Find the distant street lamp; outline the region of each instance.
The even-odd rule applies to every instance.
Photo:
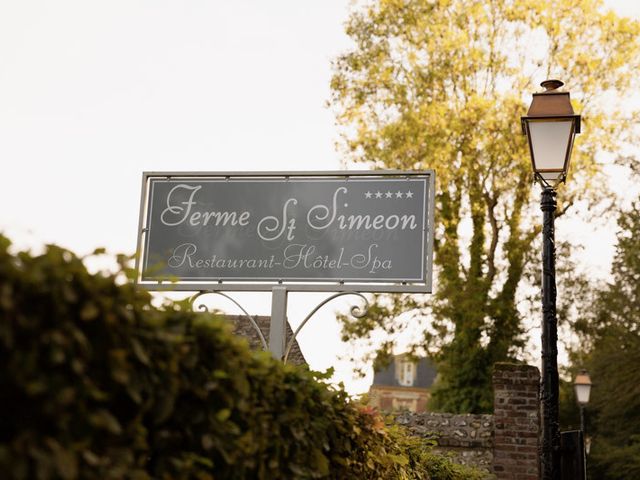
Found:
[[[585,439],[585,452],[587,456],[589,455],[591,446],[592,440],[591,436],[586,436]]]
[[[580,115],[575,114],[571,105],[569,93],[556,90],[564,85],[560,80],[546,80],[540,84],[546,91],[539,93],[534,93],[532,103],[526,116],[521,117],[523,133],[527,135],[535,178],[542,185],[541,209],[543,213],[543,244],[542,261],[543,265],[542,288],[542,380],[541,391],[543,423],[542,428],[542,478],[546,480],[560,480],[559,383],[557,360],[557,332],[555,264],[554,224],[556,207],[556,189],[559,184],[565,182],[575,135],[580,132]]]
[[[580,419],[581,429],[586,438],[584,415],[584,409],[589,401],[592,384],[590,377],[584,368],[575,378],[574,385],[576,396],[580,411]]]

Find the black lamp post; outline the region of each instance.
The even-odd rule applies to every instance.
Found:
[[[559,382],[557,362],[557,333],[554,226],[556,206],[556,189],[559,184],[565,182],[575,134],[580,133],[580,116],[574,113],[568,92],[557,91],[565,84],[558,80],[546,80],[540,84],[546,90],[541,93],[534,93],[532,102],[527,115],[521,118],[523,132],[528,139],[535,178],[542,185],[541,209],[543,213],[543,244],[542,261],[543,265],[542,288],[542,378],[541,390],[542,410],[542,478],[546,480],[560,480],[560,435],[558,418],[559,414]]]
[[[576,396],[580,411],[580,417],[581,429],[586,438],[584,415],[584,409],[589,401],[592,384],[590,377],[584,368],[575,378],[574,385]]]

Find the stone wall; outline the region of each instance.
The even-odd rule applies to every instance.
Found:
[[[405,426],[417,436],[437,442],[437,450],[449,452],[458,462],[468,465],[474,465],[494,474],[498,480],[537,480],[539,475],[540,407],[539,390],[540,374],[536,367],[524,365],[500,363],[495,365],[493,377],[494,397],[494,415],[486,415],[431,413],[417,413],[406,412],[396,415],[396,422]]]
[[[494,422],[493,415],[484,414],[473,414],[459,415],[443,413],[433,413],[429,412],[415,414],[407,412],[396,415],[396,422],[407,427],[413,434],[428,439],[434,439],[437,443],[437,450],[449,452],[459,463],[480,467],[488,471],[492,471],[493,451],[493,438]]]

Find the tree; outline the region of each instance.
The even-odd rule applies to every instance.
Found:
[[[633,73],[640,62],[639,23],[605,12],[599,0],[490,0],[382,0],[353,12],[345,28],[355,47],[336,59],[331,87],[338,122],[343,128],[343,146],[349,161],[364,163],[373,168],[412,169],[433,168],[437,175],[435,244],[436,296],[416,300],[400,297],[381,299],[369,319],[344,322],[343,339],[363,338],[376,329],[389,333],[398,330],[398,315],[408,309],[431,318],[431,326],[416,344],[425,346],[438,362],[439,380],[433,394],[433,407],[449,411],[468,412],[488,411],[491,407],[490,372],[494,362],[516,359],[525,341],[519,289],[530,265],[540,264],[532,257],[540,231],[528,151],[519,123],[538,81],[554,77],[565,80],[574,100],[575,109],[583,115],[584,132],[576,143],[570,182],[558,198],[560,215],[579,199],[590,198],[593,204],[603,193],[596,178],[602,171],[595,153],[611,151],[627,138],[638,112],[628,113],[616,98],[622,98],[639,83]]]
[[[590,402],[587,408],[588,433],[593,439],[588,465],[591,478],[606,479],[635,479],[640,477],[640,375],[640,300],[640,204],[636,203],[630,210],[620,214],[618,222],[619,227],[617,251],[612,266],[612,279],[601,292],[592,308],[592,315],[583,317],[587,320],[578,325],[580,333],[587,339],[585,343],[587,354],[581,363],[587,366],[594,384]]]

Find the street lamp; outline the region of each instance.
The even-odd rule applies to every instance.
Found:
[[[541,209],[543,213],[543,244],[542,261],[543,265],[542,288],[542,379],[541,389],[542,409],[542,478],[546,480],[560,480],[559,385],[557,358],[557,334],[554,227],[556,205],[556,189],[559,184],[565,182],[575,134],[580,133],[580,116],[574,113],[568,92],[557,91],[565,84],[558,80],[546,80],[540,84],[546,91],[539,93],[534,93],[532,103],[526,116],[521,117],[523,133],[527,135],[535,178],[542,185]]]
[[[580,133],[580,115],[575,115],[571,105],[569,92],[557,91],[565,84],[558,80],[546,80],[540,84],[546,90],[541,93],[534,93],[532,102],[527,115],[521,118],[523,132],[528,138],[533,167],[536,177],[544,187],[555,187],[560,183],[565,181],[572,149],[575,134]]]
[[[591,379],[586,370],[582,369],[575,379],[574,385],[576,396],[580,411],[580,417],[581,429],[585,435],[584,409],[587,404],[588,404],[592,385]]]

